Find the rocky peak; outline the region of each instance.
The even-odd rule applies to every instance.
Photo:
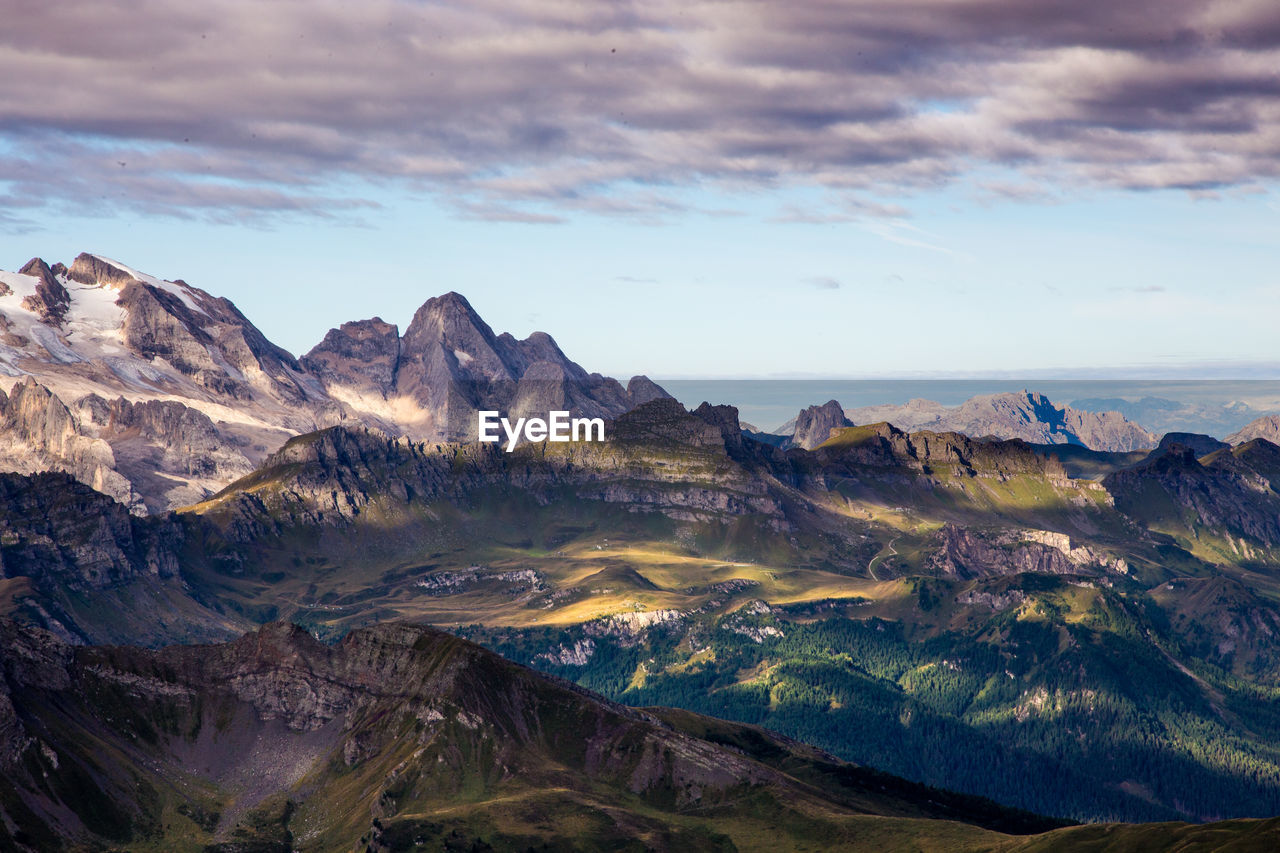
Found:
[[[70,294],[43,260],[37,257],[32,259],[21,268],[20,272],[38,279],[35,293],[22,301],[24,307],[38,314],[43,322],[60,327],[71,304]]]
[[[627,386],[628,399],[632,408],[656,399],[674,399],[663,388],[644,375],[636,375],[631,378]]]
[[[1252,421],[1244,427],[1226,437],[1226,442],[1233,445],[1243,444],[1253,439],[1262,438],[1274,443],[1280,443],[1280,415],[1266,415]]]
[[[832,431],[854,425],[845,415],[841,404],[833,399],[821,406],[811,406],[803,410],[797,418],[792,445],[809,451],[826,441],[832,436]]]
[[[24,439],[37,440],[43,445],[60,445],[70,436],[76,433],[74,421],[68,409],[62,401],[32,377],[28,376],[13,386],[6,402],[3,413],[3,424],[6,428],[19,430]]]
[[[521,375],[531,366],[540,362],[558,365],[569,379],[578,380],[585,378],[586,372],[566,356],[552,337],[545,332],[535,331],[522,341],[517,340],[507,332],[498,337],[499,347],[504,361],[515,375]]]
[[[400,340],[397,326],[375,317],[371,319],[344,323],[338,329],[331,329],[320,343],[300,359],[302,366],[327,384],[345,385],[361,390],[372,390],[384,395],[388,394],[394,386],[399,360]]]
[[[732,452],[742,448],[742,429],[739,419],[739,413],[737,408],[729,405],[712,405],[704,401],[697,409],[692,412],[693,416],[718,429],[724,440],[726,449]]]
[[[60,398],[32,377],[28,376],[12,387],[9,395],[0,401],[0,457],[4,458],[7,469],[28,473],[44,470],[55,470],[68,472],[84,483],[128,505],[136,511],[143,511],[142,503],[127,480],[117,471],[114,453],[109,444],[86,433],[77,419]]]
[[[887,421],[912,432],[921,430],[961,432],[976,437],[1018,438],[1032,443],[1081,445],[1094,450],[1124,452],[1152,448],[1157,437],[1115,411],[1095,412],[1057,406],[1043,394],[1024,391],[975,396],[955,408],[926,400],[913,400],[903,405],[880,405],[851,410],[845,415],[857,423]]]
[[[1152,451],[1149,458],[1153,458],[1169,452],[1174,448],[1191,449],[1197,457],[1202,457],[1221,449],[1228,448],[1229,444],[1218,440],[1208,435],[1180,432],[1174,432],[1164,435],[1156,449]]]
[[[500,345],[494,333],[463,296],[454,291],[429,299],[416,312],[402,340],[402,352],[406,360],[432,361],[438,356],[443,356],[443,366],[448,366],[451,373],[466,372],[488,380],[513,380],[517,378],[503,361],[499,351]]]
[[[120,289],[136,280],[132,274],[99,257],[86,253],[82,253],[75,258],[67,276],[71,280],[90,285],[105,285],[116,289]]]

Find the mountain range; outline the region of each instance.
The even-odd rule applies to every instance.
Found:
[[[1020,393],[1006,393],[976,396],[957,406],[946,406],[926,399],[914,399],[902,405],[885,404],[844,410],[835,399],[820,407],[810,407],[775,432],[791,439],[781,444],[811,449],[826,441],[832,429],[859,424],[887,422],[907,431],[959,432],[975,437],[1014,438],[1037,444],[1070,444],[1107,452],[1127,452],[1154,447],[1160,438],[1116,411],[1086,411],[1055,404],[1043,395],[1025,390]]]
[[[1209,820],[1280,812],[1280,757],[1273,755],[1269,692],[1280,680],[1280,614],[1271,603],[1280,548],[1277,447],[1262,439],[1204,455],[1182,444],[1098,479],[1073,478],[1049,446],[898,429],[887,424],[846,428],[814,451],[784,450],[744,436],[732,408],[705,405],[692,412],[660,398],[613,419],[607,443],[525,444],[510,454],[478,443],[426,443],[343,425],[296,437],[251,474],[178,515],[142,518],[64,474],[7,475],[8,507],[0,534],[0,612],[76,643],[169,643],[228,639],[271,620],[285,618],[328,640],[392,619],[450,627],[516,661],[549,671],[629,705],[667,705],[764,726],[856,763],[1040,813],[1080,820]]]
[[[634,377],[627,385],[586,371],[566,357],[548,334],[536,333],[524,340],[494,333],[461,295],[451,293],[425,301],[402,336],[396,327],[377,318],[342,324],[299,360],[269,341],[233,304],[181,281],[164,281],[98,255],[80,254],[69,266],[33,258],[16,273],[0,272],[0,389],[0,449],[10,471],[64,470],[140,512],[167,510],[194,503],[248,472],[288,437],[338,423],[358,424],[421,440],[474,439],[477,409],[497,409],[515,416],[561,408],[587,417],[613,417],[640,403],[667,394],[646,377]]]

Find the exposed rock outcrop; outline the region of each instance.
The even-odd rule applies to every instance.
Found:
[[[1059,575],[1082,574],[1094,575],[1107,573],[1128,574],[1128,564],[1123,558],[1111,556],[1090,547],[1077,545],[1066,534],[1041,530],[1005,530],[993,533],[980,533],[947,523],[936,537],[936,550],[930,559],[930,566],[945,576],[964,579],[1026,573],[1054,574]]]
[[[17,471],[68,470],[139,509],[163,510],[198,501],[243,474],[292,436],[339,423],[423,439],[465,440],[476,437],[476,410],[497,410],[517,417],[564,409],[581,416],[613,418],[644,402],[668,396],[653,381],[636,376],[628,388],[570,362],[551,337],[539,331],[522,341],[493,333],[462,296],[452,293],[425,302],[402,338],[396,327],[377,318],[341,325],[300,361],[268,340],[232,303],[179,280],[161,280],[104,257],[84,252],[68,267],[33,258],[18,274],[5,273],[0,301],[0,383],[31,376],[73,413],[69,435],[49,443],[61,423],[34,431],[10,440],[12,451],[0,466]]]
[[[117,471],[114,452],[108,443],[87,433],[62,400],[32,378],[28,377],[13,386],[7,397],[0,391],[0,445],[3,449],[4,465],[7,470],[22,473],[51,470],[67,472],[83,483],[139,511],[144,510],[141,498],[127,479]]]
[[[1254,439],[1264,439],[1274,444],[1280,444],[1280,415],[1268,415],[1257,418],[1239,430],[1227,436],[1225,440],[1227,444],[1236,445],[1244,444]]]
[[[846,427],[853,426],[853,422],[846,418],[842,406],[835,400],[831,400],[821,406],[811,406],[801,411],[796,420],[794,432],[788,446],[794,446],[810,451],[831,437],[833,431]]]
[[[339,386],[352,389],[359,393],[375,393],[386,397],[394,388],[399,362],[400,340],[397,327],[376,317],[368,320],[349,322],[329,331],[323,340],[300,360],[304,368],[321,379],[329,387]]]
[[[54,326],[61,326],[71,302],[70,295],[45,262],[37,256],[21,268],[20,273],[37,278],[35,293],[23,299],[23,306],[39,315],[44,322]]]
[[[150,511],[157,512],[193,504],[216,492],[226,483],[251,472],[255,465],[246,455],[240,439],[222,430],[204,413],[173,400],[153,400],[134,403],[122,398],[109,401],[95,395],[88,395],[75,403],[81,422],[113,448],[117,470],[128,479],[137,493],[143,496]]]
[[[1191,433],[1173,432],[1162,436],[1159,444],[1147,458],[1151,459],[1163,455],[1174,448],[1190,449],[1199,457],[1230,447],[1229,443],[1223,442],[1207,435]]]
[[[1280,546],[1280,447],[1264,439],[1254,439],[1244,444],[1211,453],[1201,459],[1193,448],[1173,444],[1162,454],[1132,468],[1110,474],[1101,482],[1113,496],[1117,508],[1136,518],[1184,526],[1196,536],[1200,529],[1228,532],[1229,545],[1239,553],[1250,542],[1272,547]]]
[[[332,329],[323,342],[301,359],[304,366],[321,380],[330,393],[392,430],[426,440],[473,440],[476,436],[478,410],[496,410],[510,417],[545,416],[550,410],[567,410],[576,416],[613,418],[644,402],[669,395],[646,377],[634,377],[626,390],[616,380],[589,373],[568,358],[549,335],[538,331],[521,341],[508,334],[495,334],[460,293],[448,293],[422,304],[402,337],[396,337],[396,328],[376,319]]]

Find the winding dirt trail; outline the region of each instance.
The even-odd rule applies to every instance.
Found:
[[[898,553],[894,547],[894,543],[901,537],[901,533],[891,539],[887,545],[876,555],[872,558],[868,565],[867,569],[873,580],[879,582],[880,580],[873,569],[877,562],[883,560],[885,557],[897,555]]]

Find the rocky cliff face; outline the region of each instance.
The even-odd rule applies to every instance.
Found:
[[[993,534],[985,534],[947,523],[937,535],[937,548],[930,560],[930,566],[944,576],[965,579],[1027,573],[1062,575],[1080,575],[1127,574],[1128,566],[1125,560],[1090,547],[1073,543],[1070,537],[1057,532],[1034,530],[1003,530]]]
[[[144,506],[140,495],[131,482],[116,470],[116,459],[111,445],[83,428],[78,420],[60,399],[34,380],[28,377],[11,387],[7,396],[0,392],[0,446],[3,450],[4,467],[12,472],[65,471],[80,481],[138,511],[143,511]]]
[[[135,493],[142,497],[149,512],[159,512],[199,502],[220,489],[227,483],[252,471],[254,467],[249,455],[256,455],[246,438],[216,424],[203,412],[173,400],[151,400],[134,403],[122,397],[109,401],[91,393],[75,404],[80,423],[113,449],[117,471],[128,480]]]
[[[30,477],[0,473],[0,593],[5,603],[5,612],[49,629],[70,642],[159,642],[182,638],[195,639],[222,638],[245,623],[214,613],[192,599],[183,574],[187,530],[173,519],[142,519],[130,514],[124,506],[62,473],[42,473]]]
[[[246,470],[289,436],[340,420],[344,409],[286,352],[273,345],[230,303],[180,281],[163,281],[97,255],[82,254],[68,267],[33,258],[19,273],[0,273],[6,291],[0,297],[0,384],[11,396],[30,400],[32,381],[55,401],[39,419],[31,408],[18,418],[11,411],[5,436],[14,448],[6,464],[10,471],[64,470],[143,511],[165,509],[202,497]],[[204,447],[189,447],[197,458],[190,466],[178,463],[182,445],[165,446],[176,437],[155,416],[139,417],[118,436],[114,426],[130,419],[105,412],[114,399],[140,404],[161,403],[170,411],[189,410],[187,435],[196,420],[207,421]],[[147,454],[134,446],[151,443]]]
[[[831,400],[822,406],[812,406],[803,410],[796,419],[795,428],[791,440],[786,446],[794,446],[810,451],[830,438],[833,430],[853,426],[853,422],[845,417],[843,408],[837,401]]]
[[[399,363],[400,341],[397,327],[376,317],[369,320],[350,322],[328,332],[323,340],[300,360],[304,367],[331,388],[344,388],[386,396],[393,392]]]
[[[39,258],[34,258],[20,269],[21,274],[31,276],[37,280],[34,292],[24,298],[22,303],[23,307],[38,314],[43,322],[55,326],[61,325],[70,306],[71,298],[66,289],[43,260]]]
[[[109,401],[95,394],[87,394],[70,407],[43,385],[28,377],[13,385],[8,396],[0,391],[0,446],[4,451],[5,467],[12,472],[63,471],[141,514],[159,512],[200,501],[234,479],[250,472],[254,466],[248,455],[254,452],[246,438],[214,424],[206,414],[173,400],[153,400],[133,403],[121,397]]]

